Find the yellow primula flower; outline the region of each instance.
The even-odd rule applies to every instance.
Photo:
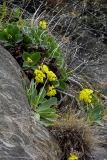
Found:
[[[7,29],[4,29],[5,34],[7,31]]]
[[[55,81],[56,80],[56,76],[52,71],[48,71],[47,73],[47,77],[49,81]]]
[[[7,37],[8,39],[12,39],[12,37],[9,33]]]
[[[45,74],[40,70],[36,70],[35,69],[34,74],[36,74],[35,78],[36,82],[40,82],[43,83],[44,78],[46,78]]]
[[[43,77],[37,76],[35,78],[36,82],[44,83],[43,82]]]
[[[68,160],[78,160],[78,157],[73,154],[70,154],[70,158],[69,156]]]
[[[41,72],[47,73],[49,71],[47,66],[46,65],[42,65],[41,70],[43,71]]]
[[[54,86],[53,85],[48,88],[47,96],[51,97],[56,95],[56,91]]]
[[[33,62],[31,58],[29,57],[28,56],[27,61],[28,63],[32,63]]]
[[[80,91],[79,100],[80,101],[84,100],[84,102],[89,103],[91,103],[92,96],[91,95],[93,92],[93,90],[89,89],[82,89],[84,90]]]
[[[47,78],[49,81],[55,81],[56,80],[56,75],[52,71],[49,71],[49,69],[48,66],[44,64],[42,64],[38,66],[38,69],[39,69],[38,71],[42,72],[42,74],[43,74],[48,77]],[[34,72],[36,75],[37,73]],[[45,78],[46,78],[46,77]]]
[[[49,86],[49,90],[51,90],[55,88],[53,85],[51,86]]]
[[[47,66],[43,64],[40,65],[42,66],[38,66],[39,70],[42,70],[43,73],[47,73],[49,70],[48,66]]]
[[[42,29],[46,29],[47,25],[46,21],[40,21],[39,24]]]

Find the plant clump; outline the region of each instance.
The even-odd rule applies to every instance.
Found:
[[[57,102],[57,98],[58,92],[57,94],[57,89],[66,90],[66,82],[68,78],[66,71],[66,69],[64,59],[60,48],[56,41],[55,37],[47,30],[47,23],[45,20],[41,21],[38,21],[36,27],[31,26],[32,20],[27,21],[27,20],[22,19],[20,9],[12,9],[11,14],[17,15],[17,19],[15,22],[14,20],[5,22],[4,19],[6,18],[2,11],[1,13],[1,17],[0,38],[0,44],[8,50],[17,61],[19,64],[23,69],[28,77],[30,81],[30,85],[28,88],[23,80],[22,84],[27,97],[28,97],[28,101],[32,111],[33,111],[35,117],[40,123],[46,127],[48,127],[53,124],[53,122],[57,119],[58,115],[57,116],[57,111],[53,106],[58,103]],[[5,1],[1,7],[3,12],[7,9],[6,2]],[[8,11],[6,15],[6,16],[9,15]]]
[[[53,136],[57,139],[62,150],[63,155],[62,160],[72,160],[74,156],[73,157],[69,155],[75,155],[75,160],[79,157],[79,159],[85,159],[83,158],[89,159],[87,158],[91,157],[91,153],[93,149],[93,146],[94,148],[96,143],[95,140],[94,133],[93,131],[89,129],[89,125],[85,123],[83,119],[78,118],[73,114],[68,115],[70,116],[65,116],[61,118],[58,119],[51,128],[50,130]],[[76,155],[75,153],[76,151]]]

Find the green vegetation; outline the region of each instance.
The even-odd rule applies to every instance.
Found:
[[[96,123],[102,126],[104,126],[104,124],[103,120],[102,120],[104,116],[103,111],[104,113],[104,107],[102,103],[100,101],[98,97],[94,92],[93,96],[91,95],[93,92],[94,91],[89,89],[85,89],[81,91],[79,97],[79,101],[83,101],[81,107],[82,112],[84,117],[85,117],[85,120],[89,121],[90,124],[94,124]],[[96,97],[94,96],[96,95]]]
[[[40,123],[46,127],[48,127],[55,121],[57,117],[56,110],[53,108],[49,108],[53,105],[57,103],[57,98],[53,97],[52,97],[48,99],[45,98],[46,94],[46,90],[44,89],[45,85],[40,89],[39,94],[36,88],[37,86],[36,82],[34,82],[33,78],[32,81],[31,81],[29,89],[27,89],[25,83],[23,82],[22,81],[23,87],[25,90],[25,92],[28,98],[28,101],[32,110],[35,112],[34,115],[36,119],[36,120],[40,121]]]
[[[55,121],[53,119],[57,118],[56,110],[50,107],[54,105],[57,101],[58,96],[57,89],[66,90],[66,82],[68,78],[66,69],[62,53],[57,43],[55,38],[52,34],[47,31],[47,25],[46,21],[39,21],[36,27],[31,27],[31,21],[26,21],[21,18],[21,12],[19,8],[15,8],[9,12],[6,6],[6,2],[4,2],[0,9],[0,18],[1,22],[0,33],[0,41],[3,46],[7,49],[13,48],[17,46],[22,46],[21,50],[18,56],[22,57],[21,58],[21,62],[18,63],[23,67],[24,71],[28,73],[28,78],[30,74],[30,79],[31,83],[29,88],[24,87],[30,105],[34,112],[36,119],[42,122],[47,120],[49,121],[43,123],[46,127],[47,125]],[[104,108],[97,99],[95,104],[93,98],[90,94],[94,94],[93,90],[85,89],[80,92],[79,100],[83,102],[80,104],[80,108],[85,119],[91,122],[91,124],[96,123],[103,126],[103,120],[102,122]],[[10,13],[11,12],[11,16],[9,21],[5,20]],[[12,55],[16,58],[15,56],[16,52]],[[44,108],[43,105],[47,105]],[[41,105],[43,109],[41,110]],[[14,19],[17,18],[17,20]]]
[[[31,79],[31,83],[29,88],[26,88],[26,86],[23,81],[23,86],[25,90],[25,92],[28,98],[28,101],[32,110],[34,111],[34,115],[36,119],[40,121],[43,125],[48,126],[50,126],[55,120],[58,117],[54,108],[49,108],[52,106],[57,103],[57,88],[64,90],[66,90],[66,87],[67,75],[64,61],[63,56],[59,47],[55,39],[46,29],[47,25],[45,21],[40,21],[36,28],[31,27],[29,21],[24,26],[24,21],[20,16],[21,13],[19,9],[16,8],[12,10],[12,16],[18,19],[15,23],[14,19],[9,20],[13,22],[5,22],[6,16],[10,13],[6,11],[6,3],[4,2],[1,8],[1,17],[2,25],[0,29],[0,41],[6,49],[10,49],[14,47],[14,46],[18,46],[23,45],[22,51],[19,54],[24,64],[18,63],[23,66],[23,70],[24,70],[32,74]],[[38,47],[36,48],[38,49],[33,48],[32,46]],[[37,50],[43,50],[41,51],[35,51]],[[6,12],[5,14],[2,13]]]
[[[57,103],[59,99],[59,101],[63,99],[62,95],[57,91],[63,91],[60,93],[68,95],[66,92],[67,88],[68,76],[66,68],[66,64],[65,64],[63,55],[59,46],[55,38],[47,29],[47,21],[39,21],[35,27],[31,27],[31,20],[25,20],[21,18],[21,12],[19,8],[15,8],[11,11],[7,9],[5,1],[0,9],[0,19],[1,23],[0,30],[0,42],[13,56],[18,62],[20,66],[21,66],[28,77],[30,81],[30,85],[27,87],[23,79],[22,84],[30,106],[36,120],[46,127],[48,127],[53,135],[58,139],[60,146],[64,152],[64,156],[70,160],[74,159],[72,158],[78,159],[79,155],[77,154],[75,155],[71,150],[72,146],[76,146],[75,149],[81,152],[86,158],[90,154],[90,150],[92,142],[91,135],[87,136],[89,133],[84,125],[87,122],[92,125],[97,124],[103,126],[104,124],[103,120],[104,114],[104,107],[99,96],[95,92],[92,87],[90,90],[88,85],[84,85],[84,88],[80,91],[76,85],[77,95],[73,95],[74,99],[78,102],[78,110],[76,107],[76,111],[79,110],[80,112],[79,116],[75,116],[75,113],[72,108],[72,113],[67,110],[67,116],[65,116],[66,113],[62,114]],[[10,13],[11,16],[8,21],[6,20]],[[55,104],[58,108],[56,110]]]

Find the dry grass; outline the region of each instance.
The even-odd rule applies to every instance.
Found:
[[[75,153],[76,152],[80,158],[81,159],[87,160],[91,157],[91,153],[93,149],[94,148],[96,143],[96,139],[94,135],[94,133],[90,128],[90,126],[82,119],[77,118],[74,114],[69,115],[71,116],[66,116],[61,118],[55,123],[51,129],[51,132],[53,136],[57,139],[62,150],[63,156],[63,158],[61,159],[66,160],[68,158],[70,153],[73,152]]]

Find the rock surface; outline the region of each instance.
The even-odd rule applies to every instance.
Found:
[[[77,7],[77,11],[82,11],[82,17],[83,15],[83,11],[86,11],[87,8],[83,8],[83,6],[75,2],[79,2],[78,1],[66,0],[66,2],[70,4],[69,5],[65,12],[70,13],[67,15],[66,13],[65,17],[60,25],[64,31],[59,35],[60,33],[59,31],[58,37],[60,36],[60,40],[62,39],[62,35],[68,31],[69,33],[68,32],[65,39],[64,40],[64,44],[66,39],[67,43],[69,42],[69,45],[65,44],[62,45],[63,49],[67,55],[65,55],[68,59],[68,67],[70,67],[73,71],[75,75],[81,75],[91,83],[89,84],[95,84],[107,97],[107,45],[103,42],[102,37],[103,39],[103,32],[100,32],[101,36],[97,37],[89,30],[89,28],[81,23],[80,16],[76,15],[76,5]],[[106,123],[104,127],[96,127],[96,131],[99,138],[102,142],[99,144],[98,148],[95,148],[95,151],[92,159],[97,160],[107,160],[107,126]],[[15,121],[15,123],[18,127],[27,128],[28,126],[28,130],[30,128],[28,124],[24,122],[24,127],[23,127],[19,125],[21,121],[25,119],[28,123],[34,127],[34,123],[32,122],[31,124],[31,116],[29,116],[29,111],[27,108],[26,115],[19,113],[20,117],[16,116],[17,118],[15,119],[19,118],[18,122]],[[8,126],[11,127],[8,136],[11,137],[10,134],[12,134],[11,125],[6,125],[11,122],[9,120],[6,113],[5,117],[5,121],[3,125],[5,130],[2,134],[3,134]],[[30,133],[28,135],[30,134],[30,142],[33,146],[34,144],[33,139]],[[13,122],[15,117],[13,113],[13,116],[11,116],[11,121]],[[1,117],[2,122],[4,118],[3,113]],[[7,70],[7,72],[4,76],[6,76],[10,73]],[[34,153],[34,149],[35,148],[31,147],[32,149],[33,155]],[[88,15],[96,15],[92,12],[90,12],[91,14]],[[107,29],[106,23],[102,23],[104,24],[106,29]],[[6,149],[6,145],[4,140],[4,146]],[[92,17],[91,20],[93,20],[93,24],[95,21]],[[107,106],[107,102],[105,102],[105,107]],[[62,17],[57,17],[58,20]],[[36,134],[36,131],[33,131],[34,134]],[[104,5],[106,10],[107,6]],[[74,1],[75,5],[72,5]],[[103,19],[101,19],[101,22],[103,22]],[[27,104],[26,99],[24,103],[23,101],[23,105],[26,101]],[[89,11],[87,9],[87,14]],[[6,153],[4,155],[6,158]],[[99,10],[100,14],[102,13]],[[2,74],[2,78],[3,80],[3,75]],[[9,97],[7,93],[8,98],[9,100]],[[7,113],[8,109],[7,111],[7,106],[6,111]],[[36,125],[38,125],[36,121]],[[11,145],[11,147],[9,149],[13,147]],[[93,12],[95,9],[94,7]],[[22,141],[21,144],[23,144]],[[7,151],[10,152],[10,150]],[[65,21],[65,26],[64,24]],[[80,64],[85,64],[83,65]],[[16,76],[16,71],[15,74]],[[6,120],[7,117],[7,122]],[[13,149],[15,148],[14,146]],[[16,150],[15,153],[17,152]],[[22,109],[21,112],[22,113]]]
[[[61,158],[61,152],[58,145],[56,141],[50,134],[47,129],[42,126],[37,122],[35,120],[31,114],[29,108],[28,102],[21,85],[21,80],[23,76],[21,69],[17,63],[13,58],[4,48],[0,46],[0,160],[41,160],[60,160]]]

